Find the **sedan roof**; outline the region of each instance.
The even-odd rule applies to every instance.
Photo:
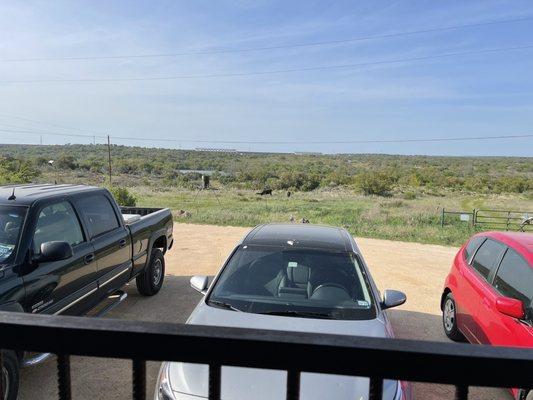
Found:
[[[349,236],[344,229],[334,227],[308,224],[269,224],[256,227],[244,238],[242,244],[247,245],[265,245],[287,247],[289,246],[330,250],[345,251],[352,250]]]

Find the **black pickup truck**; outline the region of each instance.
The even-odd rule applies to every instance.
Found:
[[[152,296],[159,291],[163,283],[165,266],[164,254],[173,244],[173,225],[170,209],[120,208],[106,189],[81,185],[31,185],[0,186],[0,310],[8,311],[62,315],[100,315],[126,296],[120,289],[135,278],[138,291],[143,295]],[[19,367],[35,364],[45,359],[48,355],[3,351],[3,375],[8,391],[6,399],[13,400],[17,398],[19,379]],[[116,302],[108,300],[115,298]]]

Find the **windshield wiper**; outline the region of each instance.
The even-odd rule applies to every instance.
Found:
[[[310,312],[300,311],[296,311],[292,310],[290,311],[274,311],[258,312],[258,314],[266,315],[285,316],[308,318],[331,319],[335,319],[330,313]]]
[[[211,300],[207,303],[221,308],[241,312],[244,311],[226,302],[217,300]]]

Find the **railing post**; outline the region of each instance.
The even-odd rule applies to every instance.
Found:
[[[469,387],[466,385],[457,385],[455,388],[455,395],[454,399],[457,400],[467,400],[468,398]]]
[[[63,354],[58,354],[57,357],[58,388],[58,395],[60,400],[71,400],[71,386],[70,363],[70,356]]]
[[[209,400],[220,400],[221,386],[221,366],[216,364],[210,364],[209,367],[208,395]]]
[[[133,400],[146,400],[146,362],[143,360],[133,360],[132,363],[133,396]]]
[[[2,375],[0,375],[0,399],[4,399],[5,397],[4,389],[3,370],[3,350],[0,350],[0,366],[2,371]]]
[[[382,400],[383,392],[383,379],[380,377],[371,377],[370,379],[369,390],[369,400]]]
[[[299,400],[300,396],[300,371],[288,370],[287,373],[287,381],[286,396],[286,400]]]

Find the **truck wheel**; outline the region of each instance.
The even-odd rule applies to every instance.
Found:
[[[145,296],[152,296],[158,293],[164,281],[165,265],[163,252],[159,249],[156,248],[152,250],[150,261],[143,272],[136,277],[136,285],[139,293]]]
[[[464,337],[457,327],[456,310],[456,304],[453,297],[452,293],[448,293],[445,299],[443,309],[443,326],[445,333],[447,337],[454,341],[465,341]]]
[[[13,351],[5,350],[7,351],[2,351],[3,364],[2,369],[2,381],[6,400],[16,400],[18,396],[19,384],[19,364],[17,356]]]

